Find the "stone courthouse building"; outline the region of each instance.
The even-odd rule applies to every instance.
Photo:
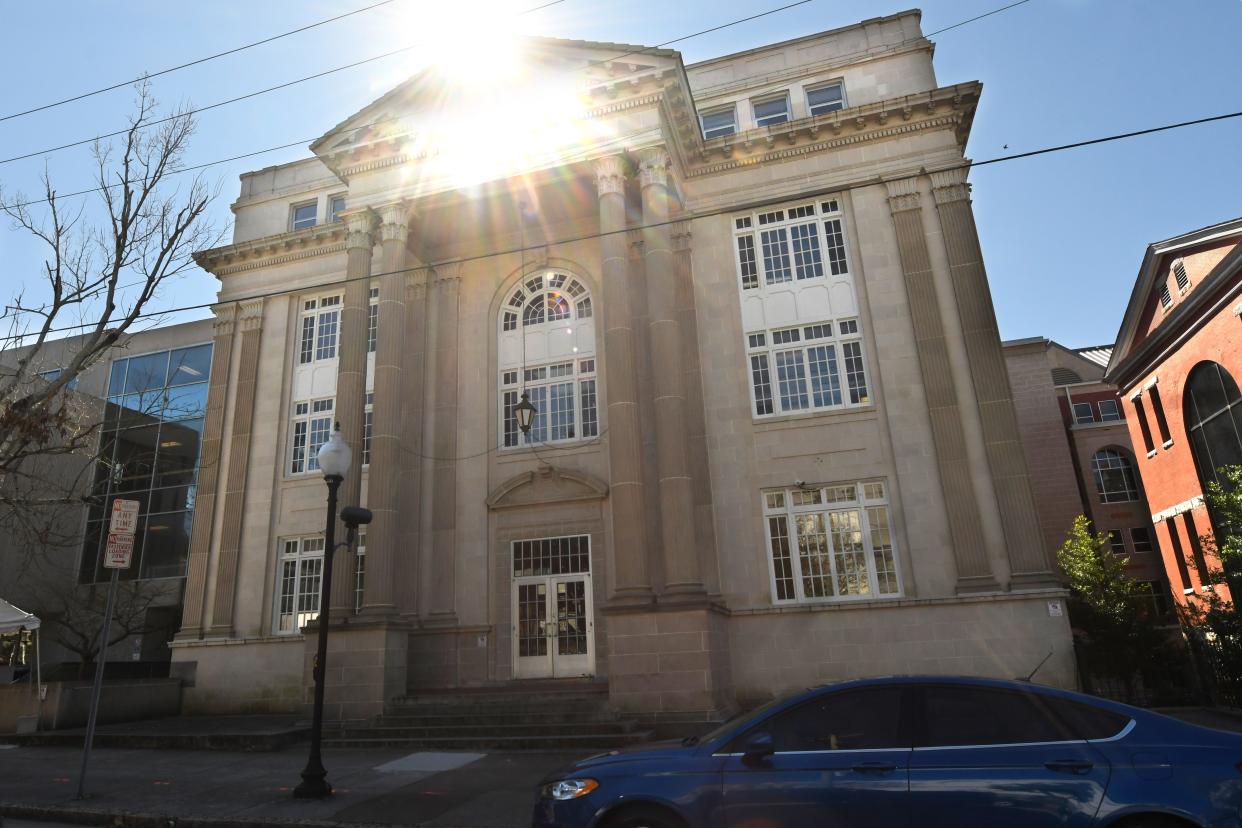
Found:
[[[669,717],[719,713],[790,688],[855,676],[907,672],[1025,675],[1050,653],[1039,680],[1073,685],[1072,647],[1060,589],[1039,530],[962,163],[981,84],[938,84],[916,10],[687,66],[673,50],[533,38],[516,65],[475,86],[424,73],[395,88],[313,142],[311,158],[243,175],[232,243],[197,257],[220,280],[209,397],[181,630],[172,652],[189,710],[290,709],[305,699],[323,556],[324,484],[314,457],[336,420],[355,452],[341,504],[360,502],[375,512],[362,547],[336,556],[328,694],[332,714],[364,717],[411,690],[586,677],[606,685],[615,708]],[[523,394],[539,411],[527,435],[512,413]]]

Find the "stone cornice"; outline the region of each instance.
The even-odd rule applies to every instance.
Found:
[[[196,263],[205,270],[220,278],[236,273],[309,258],[343,252],[345,248],[346,228],[343,222],[315,226],[304,230],[279,234],[196,252],[192,255]]]

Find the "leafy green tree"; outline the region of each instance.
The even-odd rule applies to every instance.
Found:
[[[1092,533],[1092,523],[1081,514],[1076,519],[1067,539],[1057,553],[1058,561],[1067,578],[1071,594],[1069,605],[1076,646],[1090,667],[1093,676],[1112,678],[1122,683],[1128,694],[1133,695],[1136,680],[1147,666],[1154,665],[1168,639],[1151,599],[1140,584],[1126,575],[1125,568],[1129,558],[1112,554],[1107,533]]]

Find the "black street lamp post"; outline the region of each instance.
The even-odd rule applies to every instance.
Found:
[[[351,450],[340,434],[340,427],[338,422],[328,441],[320,448],[317,457],[328,488],[327,515],[325,530],[325,550],[319,602],[317,650],[313,668],[313,677],[315,683],[310,753],[307,764],[301,775],[303,781],[294,788],[293,795],[298,798],[322,798],[331,794],[333,789],[326,779],[326,770],[322,764],[321,751],[326,663],[333,565],[336,548],[335,527],[337,516],[337,491],[351,463]],[[341,516],[348,528],[346,546],[352,545],[357,527],[371,522],[371,512],[359,507],[345,507]]]

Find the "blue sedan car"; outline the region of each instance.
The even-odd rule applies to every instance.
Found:
[[[1105,826],[1112,828],[1213,828],[1242,825],[1242,736],[1187,724],[1162,715],[1084,695],[1020,682],[948,677],[899,677],[848,682],[822,687],[765,705],[701,737],[610,752],[583,760],[541,784],[532,822],[535,828],[852,828],[863,826],[926,828],[1033,828]]]

